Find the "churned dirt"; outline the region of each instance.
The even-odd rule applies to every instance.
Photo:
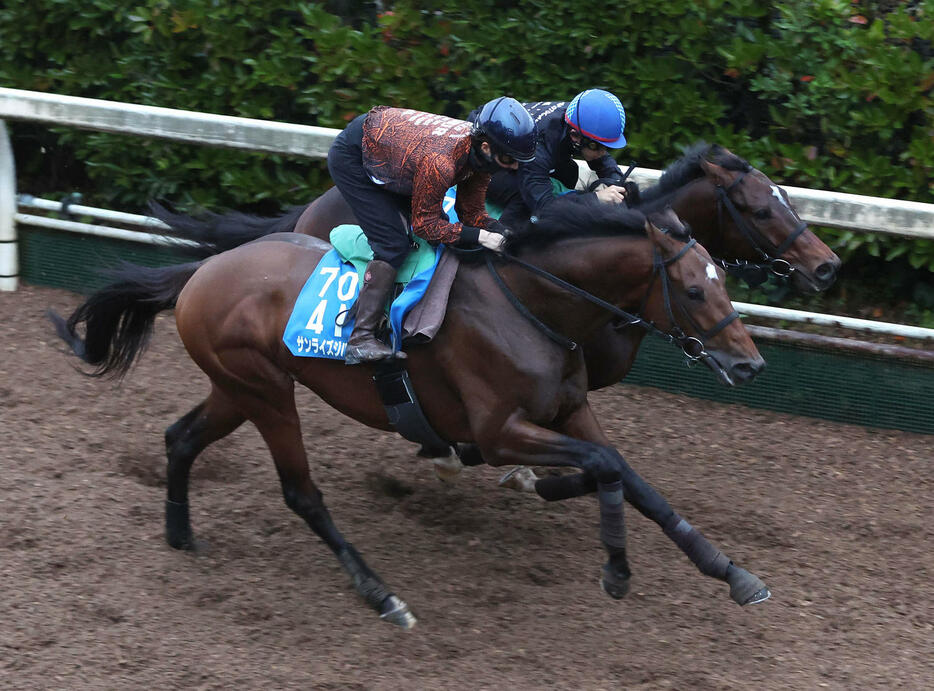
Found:
[[[408,442],[347,420],[303,389],[299,395],[313,471],[338,525],[420,620],[410,633],[381,622],[360,602],[330,552],[284,504],[268,450],[248,425],[202,454],[193,471],[191,494],[193,528],[209,549],[199,556],[172,550],[163,542],[164,429],[203,397],[208,383],[180,347],[171,314],[159,318],[152,348],[120,387],[78,375],[43,315],[48,306],[68,314],[81,298],[62,291],[27,286],[0,296],[0,685],[5,689],[197,688],[202,689],[849,689],[930,688],[934,674],[932,436],[869,429],[714,403],[623,385],[592,395],[596,410],[618,449],[677,509],[738,563],[758,574],[774,591],[770,602],[742,609],[729,600],[727,585],[702,577],[656,526],[629,509],[627,516],[634,589],[624,601],[611,601],[597,585],[604,556],[597,535],[597,507],[590,497],[554,504],[497,488],[498,469],[469,467],[454,484],[441,484]]]

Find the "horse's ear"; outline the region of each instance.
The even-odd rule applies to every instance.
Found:
[[[704,158],[700,158],[699,164],[705,175],[711,178],[716,184],[726,186],[730,181],[729,174],[725,168]]]
[[[650,220],[646,217],[645,224],[645,229],[648,237],[654,244],[661,247],[665,247],[670,240],[669,240],[667,235]]]

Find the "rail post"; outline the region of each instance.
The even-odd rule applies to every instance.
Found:
[[[18,252],[14,216],[16,212],[15,171],[12,148],[4,120],[0,120],[0,291],[15,291],[18,285]]]

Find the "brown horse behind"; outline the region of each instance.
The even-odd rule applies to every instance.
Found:
[[[391,429],[368,366],[347,367],[337,361],[292,356],[281,337],[298,293],[328,246],[317,239],[280,234],[197,263],[162,268],[124,267],[113,284],[93,295],[66,322],[55,316],[58,332],[84,360],[97,366],[97,374],[125,373],[145,345],[157,312],[175,306],[178,331],[190,355],[211,380],[211,394],[166,431],[168,491],[165,534],[172,547],[189,548],[194,544],[188,510],[188,478],[193,461],[203,449],[250,419],[266,440],[279,474],[285,501],[335,553],[363,599],[384,618],[407,628],[415,622],[405,603],[390,591],[335,526],[310,475],[294,397],[295,381],[308,387],[336,409],[373,428]],[[477,443],[486,463],[576,467],[597,481],[602,540],[609,555],[602,577],[603,589],[616,598],[628,591],[629,576],[622,508],[624,499],[655,521],[705,574],[730,583],[732,598],[741,605],[761,601],[770,594],[761,581],[719,552],[630,467],[608,441],[587,401],[587,372],[581,350],[564,348],[516,312],[484,264],[462,264],[453,286],[446,320],[433,342],[407,348],[410,377],[431,426],[448,441]],[[571,203],[566,214],[513,239],[511,252],[621,310],[636,311],[685,343],[697,338],[705,361],[719,376],[742,382],[752,379],[765,364],[734,312],[724,288],[722,271],[715,269],[707,252],[688,237],[671,211],[650,215],[651,224],[636,212],[601,209]],[[614,317],[605,307],[512,263],[495,262],[502,279],[532,314],[569,339],[586,343]],[[87,330],[84,339],[75,330],[83,322]]]

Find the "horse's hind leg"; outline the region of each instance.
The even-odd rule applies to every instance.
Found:
[[[275,396],[251,397],[240,401],[249,418],[257,427],[271,451],[280,479],[285,502],[297,514],[304,519],[315,533],[327,544],[350,575],[356,590],[373,609],[384,619],[407,629],[413,627],[416,621],[405,603],[390,591],[376,574],[369,568],[356,550],[337,529],[323,501],[322,494],[311,479],[306,454],[301,437],[300,423],[290,382],[287,391],[277,387]]]
[[[214,387],[210,395],[201,403],[168,428],[165,433],[167,461],[166,540],[175,549],[195,549],[190,522],[188,502],[188,490],[190,470],[195,459],[207,446],[229,434],[242,424],[246,418],[221,391]]]

